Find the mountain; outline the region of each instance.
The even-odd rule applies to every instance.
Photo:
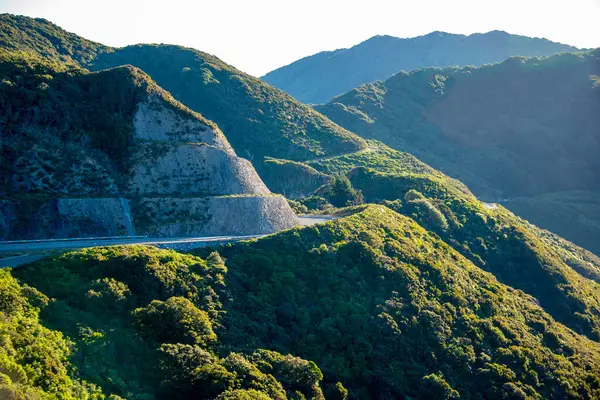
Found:
[[[0,103],[1,107],[0,212],[3,239],[138,234],[157,236],[176,236],[268,233],[295,225],[297,220],[284,198],[272,195],[259,177],[249,161],[237,157],[227,140],[215,124],[177,102],[138,68],[126,66],[94,73],[58,62],[48,61],[25,53],[0,50]],[[245,217],[232,219],[231,214],[241,214]]]
[[[228,65],[216,57],[198,50],[171,45],[138,45],[117,49],[94,43],[68,32],[45,20],[2,14],[0,18],[0,46],[9,50],[20,50],[57,61],[67,61],[84,68],[96,71],[129,64],[142,69],[159,85],[171,93],[175,99],[214,122],[226,133],[228,139],[237,153],[253,162],[256,168],[261,169],[264,156],[298,161],[353,152],[365,148],[366,144],[362,139],[335,124],[309,107],[300,103],[287,94]]]
[[[260,239],[182,253],[141,246],[110,247],[55,254],[33,264],[0,272],[0,398],[53,399],[337,399],[590,399],[600,397],[600,257],[518,217],[498,203],[483,203],[462,183],[398,148],[426,157],[463,137],[435,125],[442,117],[471,126],[477,117],[492,120],[475,143],[481,149],[534,138],[507,130],[479,97],[463,104],[472,113],[464,120],[456,116],[463,106],[442,107],[447,97],[480,88],[485,95],[495,83],[515,95],[496,107],[539,122],[544,115],[555,129],[528,150],[530,157],[553,168],[539,153],[555,142],[593,168],[594,137],[586,129],[595,122],[585,118],[596,106],[595,52],[542,59],[513,59],[503,64],[479,68],[431,69],[398,75],[387,82],[364,86],[345,96],[350,100],[318,107],[359,132],[364,140],[285,94],[197,50],[165,45],[142,45],[116,49],[88,42],[45,21],[4,15],[0,27],[1,231],[10,237],[135,232],[150,235],[195,235],[234,229],[238,232],[278,232]],[[285,198],[271,193],[250,163],[236,154],[248,154],[269,186],[299,200],[293,206],[314,209],[334,198],[341,208],[329,211],[335,220],[309,227],[293,227],[297,222]],[[502,194],[479,164],[469,173],[476,193]],[[514,190],[537,190],[569,183],[559,175],[531,187],[514,184]],[[558,134],[568,127],[583,142],[571,144]],[[454,151],[466,158],[479,154],[466,145]],[[558,99],[563,102],[543,113],[538,108]],[[546,195],[544,204],[554,204],[556,198]],[[520,169],[529,164],[515,156]],[[431,160],[446,159],[443,152]]]
[[[362,139],[333,123],[309,107],[298,102],[285,93],[235,69],[215,57],[193,49],[167,45],[135,45],[100,54],[88,67],[92,69],[103,69],[126,64],[134,65],[142,69],[180,101],[214,121],[223,129],[235,150],[245,157],[259,164],[265,156],[283,158],[298,161],[356,151],[366,146]]]
[[[83,38],[75,34],[68,32],[44,19],[8,14],[0,14],[0,48],[12,51],[25,51],[32,54],[37,54],[45,59],[70,64],[80,64],[88,62],[95,58],[98,54],[111,50],[111,48]]]
[[[600,229],[591,207],[597,207],[594,194],[600,192],[600,162],[597,156],[600,146],[598,131],[600,124],[600,51],[557,55],[545,58],[511,58],[501,63],[482,67],[450,68],[430,68],[400,73],[384,82],[363,85],[316,108],[333,120],[365,138],[379,140],[396,149],[409,152],[428,164],[465,183],[479,197],[493,201],[509,200],[503,204],[510,208],[514,204],[520,215],[584,246],[600,253]],[[565,201],[549,201],[547,196],[554,193]]]
[[[298,228],[220,249],[224,259],[211,249],[201,251],[199,257],[142,246],[98,248],[59,255],[15,270],[0,270],[2,294],[0,327],[5,345],[0,348],[0,393],[31,398],[129,398],[306,399],[465,398],[596,398],[600,393],[600,345],[557,321],[534,297],[503,284],[411,219],[382,206],[370,205],[352,209],[349,216],[319,226]],[[504,224],[497,210],[479,209],[479,223],[491,227]],[[558,275],[549,269],[538,274],[540,290]],[[518,240],[518,232],[504,231],[509,240]],[[528,255],[515,248],[515,255],[527,261]],[[505,273],[519,274],[519,269],[507,267]],[[584,295],[587,282],[577,289]],[[578,294],[565,285],[565,293]]]
[[[285,91],[303,103],[321,104],[362,84],[386,79],[402,70],[409,70],[428,67],[435,67],[480,65],[499,62],[513,56],[523,56],[534,57],[551,55],[556,53],[578,51],[577,48],[543,39],[514,35],[501,31],[493,31],[482,34],[478,33],[466,36],[435,31],[427,35],[411,38],[398,38],[390,36],[375,36],[351,48],[332,51],[325,51],[299,60],[291,64],[272,71],[261,78],[266,82]]]

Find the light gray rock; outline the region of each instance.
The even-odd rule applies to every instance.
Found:
[[[137,203],[132,203],[132,210],[138,234],[163,237],[217,236],[228,235],[236,236],[241,235],[267,234],[290,228],[300,223],[284,197],[276,195],[267,196],[227,196],[196,198],[144,198]]]
[[[137,107],[133,122],[135,138],[144,141],[174,141],[203,142],[227,152],[233,153],[233,150],[225,137],[218,128],[214,128],[204,123],[198,118],[194,118],[194,114],[191,110],[180,111],[182,110],[175,111],[172,106],[156,95],[150,95],[147,101],[139,103]]]
[[[197,195],[258,194],[270,194],[269,190],[264,184],[249,161],[238,157],[231,153],[203,144],[177,144],[159,149],[153,157],[148,147],[155,148],[156,144],[152,143],[145,146],[141,144],[131,176],[127,191],[133,195],[165,195],[170,194],[174,196]]]

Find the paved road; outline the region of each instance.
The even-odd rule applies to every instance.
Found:
[[[13,256],[0,259],[0,268],[11,266],[16,266],[36,261],[44,257],[47,252],[55,251],[79,249],[100,246],[133,245],[158,245],[162,247],[166,247],[191,243],[229,242],[259,238],[267,235],[228,236],[198,237],[166,238],[132,237],[109,237],[47,240],[17,241],[0,242],[0,257],[2,253],[24,253],[17,256]],[[299,216],[301,225],[306,226],[329,221],[337,218],[336,217],[320,215]]]
[[[6,243],[0,242],[0,253],[5,252],[15,253],[20,252],[45,251],[54,250],[76,249],[100,246],[131,245],[135,244],[142,245],[167,244],[179,243],[202,242],[218,242],[243,240],[261,237],[266,235],[249,235],[245,236],[226,236],[204,237],[168,238],[150,238],[146,237],[126,238],[107,238],[85,239],[63,240],[35,241],[10,242]]]
[[[326,215],[301,215],[303,216],[298,216],[299,221],[302,226],[308,226],[313,225],[318,223],[322,223],[337,219],[337,217]]]

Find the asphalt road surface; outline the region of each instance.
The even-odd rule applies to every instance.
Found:
[[[47,252],[78,249],[101,246],[134,245],[159,245],[178,244],[202,242],[227,242],[252,239],[267,236],[263,235],[229,236],[197,237],[169,238],[129,237],[110,237],[88,238],[17,241],[10,241],[0,242],[0,257],[2,257],[2,253],[13,254],[17,253],[18,255],[0,258],[0,268],[20,265],[36,261],[44,257]],[[309,216],[299,216],[300,225],[307,226],[330,221],[336,217],[319,215],[311,215]]]

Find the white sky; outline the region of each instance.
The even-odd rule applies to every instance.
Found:
[[[545,37],[552,40],[584,48],[600,47],[600,0],[361,0],[117,0],[0,0],[0,13],[6,12],[45,18],[68,30],[90,39],[112,46],[121,46],[138,43],[167,43],[188,46],[213,54],[243,71],[258,76],[276,68],[317,52],[351,46],[379,33],[400,37],[413,37],[437,30],[465,34],[498,30],[535,37]]]

